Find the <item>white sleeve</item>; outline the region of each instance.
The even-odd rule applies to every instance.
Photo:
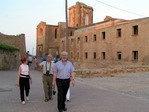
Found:
[[[43,66],[45,62],[46,61],[44,61],[40,63],[39,66]]]

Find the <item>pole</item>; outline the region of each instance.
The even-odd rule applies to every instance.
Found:
[[[67,4],[67,0],[65,2],[65,8],[66,20],[66,51],[69,52],[69,48],[68,35],[68,17],[67,8],[68,10]]]

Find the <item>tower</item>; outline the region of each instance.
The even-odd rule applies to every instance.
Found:
[[[69,8],[69,27],[80,27],[81,26],[93,24],[93,8],[89,6],[88,6],[85,4],[78,2],[77,1],[76,5],[73,6]]]

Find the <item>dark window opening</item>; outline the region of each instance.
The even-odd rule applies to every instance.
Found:
[[[94,41],[96,41],[96,34],[94,34]]]
[[[80,41],[80,37],[78,37],[77,41],[78,45]]]
[[[134,26],[133,27],[133,35],[138,35],[138,25]]]
[[[117,54],[117,59],[120,60],[122,59],[122,55],[121,51],[118,51]]]
[[[57,29],[55,29],[55,40],[57,37]]]
[[[133,51],[133,60],[138,60],[138,51]]]
[[[79,59],[79,51],[77,54],[77,59]]]
[[[103,33],[102,31],[102,36],[103,40],[105,40],[105,36],[106,36],[104,31]]]
[[[73,60],[73,52],[71,52],[71,57]]]
[[[96,52],[93,53],[93,58],[96,59]]]
[[[102,52],[102,59],[106,59],[106,53],[104,52]]]
[[[70,34],[70,36],[73,36],[73,31],[71,31]]]
[[[85,53],[85,59],[89,58],[88,57],[88,53],[86,51]]]
[[[73,39],[71,39],[71,45],[73,45]]]
[[[121,29],[117,29],[117,37],[121,37]]]
[[[88,36],[85,36],[85,42],[88,42]]]

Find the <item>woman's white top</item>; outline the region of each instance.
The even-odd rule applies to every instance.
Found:
[[[29,75],[29,66],[26,64],[21,64],[20,66],[21,70],[21,74],[25,75]],[[20,77],[24,77],[26,76],[22,76]]]

